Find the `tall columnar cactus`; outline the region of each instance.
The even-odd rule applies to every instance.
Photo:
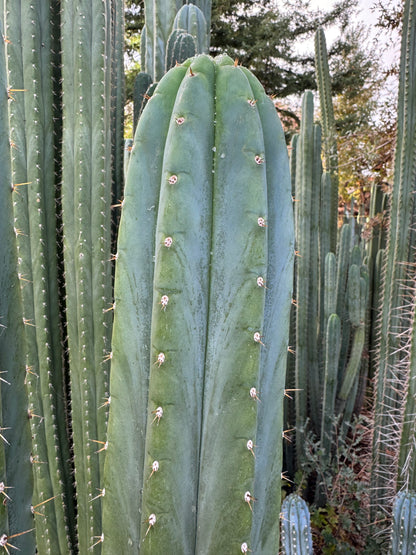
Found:
[[[332,100],[332,90],[329,70],[327,50],[325,36],[323,29],[319,28],[316,32],[315,37],[315,58],[316,76],[320,100],[321,116],[323,131],[323,143],[325,170],[330,173],[331,181],[331,205],[330,236],[330,247],[332,252],[335,252],[337,240],[338,198],[338,187],[339,183],[338,174],[338,160],[336,134],[335,121]]]
[[[2,170],[0,181],[0,345],[0,485],[3,500],[0,506],[0,541],[12,550],[12,546],[29,555],[35,554],[35,543],[33,529],[33,516],[31,510],[33,485],[32,466],[30,462],[31,443],[28,414],[28,406],[25,388],[25,354],[21,346],[24,342],[24,335],[18,277],[16,271],[16,250],[12,204],[11,152],[8,115],[8,103],[11,101],[6,68],[5,37],[2,20],[0,23],[0,163]]]
[[[313,549],[312,538],[310,524],[310,515],[308,507],[305,501],[298,494],[292,494],[285,498],[282,504],[281,519],[282,549],[284,555],[312,555]]]
[[[225,57],[214,60],[204,55],[172,69],[161,81],[139,120],[128,173],[118,243],[115,290],[115,316],[112,349],[111,400],[104,482],[102,553],[249,553],[270,553],[278,550],[281,475],[282,414],[288,326],[292,284],[293,238],[289,167],[284,135],[273,105],[253,75]]]
[[[393,517],[391,539],[391,548],[390,553],[393,555],[411,555],[416,553],[416,495],[413,491],[408,492],[402,491],[396,497],[393,508]]]
[[[18,275],[20,280],[23,303],[23,321],[25,325],[26,382],[32,439],[32,460],[34,479],[33,506],[45,503],[36,510],[35,521],[38,550],[42,553],[69,553],[65,519],[73,516],[68,441],[66,430],[65,406],[58,290],[55,200],[55,172],[57,156],[54,147],[55,98],[54,94],[53,53],[59,48],[56,42],[58,3],[54,1],[38,2],[6,1],[5,5],[9,85],[13,99],[9,104],[11,138],[14,224],[17,242]]]
[[[114,131],[116,104],[111,101],[113,70],[112,61],[117,52],[117,41],[108,41],[109,34],[119,35],[111,28],[121,24],[122,1],[104,2],[100,0],[63,0],[62,5],[62,36],[61,40],[62,60],[63,140],[62,189],[62,212],[64,235],[64,257],[66,284],[66,311],[69,357],[73,443],[78,521],[77,525],[79,549],[82,554],[87,552],[101,528],[100,489],[106,442],[107,404],[109,386],[110,342],[112,316],[111,227],[112,184],[115,174],[113,169],[122,150],[113,158],[114,148],[118,143],[118,133]]]
[[[400,450],[400,480],[408,481],[407,473],[414,471],[414,433],[411,429],[414,416],[412,388],[409,392],[405,420],[403,418],[404,396],[415,380],[414,367],[414,353],[411,317],[408,310],[409,298],[414,302],[414,291],[409,289],[409,277],[413,278],[413,267],[415,260],[415,238],[414,231],[416,223],[414,198],[415,194],[416,132],[416,80],[412,69],[416,63],[416,16],[414,0],[406,0],[404,12],[400,70],[397,135],[393,187],[392,191],[387,245],[383,275],[383,288],[379,327],[378,365],[375,386],[372,491],[372,503],[375,510],[386,505],[386,498],[392,501],[396,486],[398,455]]]

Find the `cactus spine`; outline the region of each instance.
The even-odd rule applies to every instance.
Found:
[[[194,552],[203,553],[257,550],[261,554],[278,549],[278,529],[272,515],[279,511],[283,390],[292,272],[293,245],[291,236],[290,181],[284,137],[273,106],[253,76],[226,57],[214,61],[202,55],[170,71],[159,84],[139,122],[128,173],[119,239],[115,291],[116,305],[114,326],[108,451],[105,465],[104,554],[123,548],[126,553]],[[113,512],[114,502],[123,504],[119,520]],[[235,122],[240,122],[241,132],[235,133]]]

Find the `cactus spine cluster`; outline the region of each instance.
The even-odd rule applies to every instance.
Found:
[[[289,310],[291,297],[293,252],[289,166],[283,133],[274,108],[256,79],[229,59],[200,56],[171,70],[161,81],[139,120],[128,172],[118,246],[115,291],[115,316],[112,349],[111,400],[107,453],[105,465],[104,532],[103,552],[109,554],[121,549],[126,553],[181,553],[246,552],[269,553],[277,549],[279,530],[274,516],[279,512],[283,396]],[[115,504],[124,509],[114,513]]]

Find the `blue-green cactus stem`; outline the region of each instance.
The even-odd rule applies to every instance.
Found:
[[[180,29],[174,29],[169,37],[166,50],[166,72],[177,64],[185,62],[188,58],[193,57],[197,53],[196,48],[196,43],[194,37],[190,34]]]
[[[100,471],[105,453],[110,342],[112,312],[111,283],[111,219],[110,212],[113,174],[109,162],[115,137],[111,131],[111,63],[113,56],[107,37],[112,34],[110,10],[117,6],[100,0],[71,2],[66,0],[62,4],[62,61],[64,126],[63,131],[63,159],[62,202],[64,233],[64,256],[67,300],[67,325],[71,386],[71,399],[74,458],[78,513],[77,527],[80,552],[87,552],[101,530]],[[114,23],[120,25],[122,18],[118,17]]]
[[[416,494],[412,491],[401,491],[395,498],[393,509],[393,519],[391,531],[391,549],[389,552],[393,555],[410,555],[416,552]]]
[[[10,142],[8,115],[8,83],[6,65],[5,38],[2,21],[0,21],[0,161],[2,176],[0,182],[0,205],[2,212],[0,219],[0,341],[0,390],[0,423],[4,429],[1,433],[8,443],[1,439],[0,444],[0,480],[6,487],[5,493],[11,498],[10,502],[1,503],[0,512],[0,534],[13,535],[33,528],[33,518],[30,508],[32,502],[33,482],[32,470],[30,462],[31,444],[29,422],[27,416],[27,398],[24,384],[25,376],[25,354],[21,347],[24,343],[24,334],[21,302],[18,279],[16,272],[16,249],[13,217],[11,183],[12,185]],[[12,543],[16,548],[29,555],[35,554],[35,540],[33,532],[15,538]]]
[[[282,547],[284,555],[312,555],[313,551],[312,538],[310,524],[310,515],[308,507],[305,501],[298,494],[291,494],[283,501],[281,514],[282,542]]]
[[[287,151],[275,110],[255,78],[226,57],[214,60],[201,55],[171,70],[161,81],[140,118],[130,162],[121,224],[116,277],[116,303],[112,366],[109,440],[105,471],[104,523],[104,553],[123,548],[126,553],[187,553],[270,552],[278,547],[278,527],[273,515],[278,513],[281,471],[282,414],[293,257],[290,182]],[[114,502],[123,506],[120,522],[111,507]],[[144,263],[155,256],[155,266]]]
[[[310,256],[310,244],[311,240],[310,231],[312,188],[313,147],[314,143],[313,138],[314,131],[313,122],[313,94],[309,91],[304,94],[302,104],[302,115],[301,130],[297,146],[296,189],[296,237],[297,243],[296,248],[298,252],[297,267],[296,300],[297,304],[296,325],[296,388],[298,389],[296,399],[296,425],[297,429],[296,442],[297,457],[301,457],[304,445],[302,429],[305,425],[308,417],[308,374],[307,370],[309,361],[308,353],[310,325],[309,315],[310,290],[309,286]]]
[[[408,367],[413,366],[407,345],[412,333],[412,325],[404,314],[404,305],[408,303],[406,285],[409,270],[414,262],[414,236],[411,232],[415,226],[415,212],[414,207],[415,185],[414,173],[416,150],[416,96],[415,92],[416,82],[412,69],[416,63],[416,12],[413,0],[406,0],[404,8],[400,68],[397,132],[394,171],[394,180],[391,197],[390,220],[383,278],[382,309],[380,315],[378,362],[375,387],[372,488],[373,492],[372,503],[375,508],[385,502],[386,497],[392,497],[395,485],[394,476],[397,470],[397,456],[389,455],[399,451],[403,410],[403,399],[400,391],[406,391],[408,380],[415,380]],[[405,445],[409,438],[403,438]],[[399,474],[405,469],[401,467]]]
[[[116,305],[112,346],[111,405],[108,433],[109,441],[106,458],[105,473],[106,494],[103,500],[103,522],[105,533],[103,553],[110,555],[129,544],[131,553],[137,553],[141,545],[140,539],[141,521],[148,517],[141,513],[142,485],[152,470],[147,469],[144,476],[144,444],[146,432],[149,372],[159,369],[151,357],[150,346],[153,294],[153,265],[147,262],[153,259],[156,245],[155,231],[160,189],[165,141],[171,119],[176,92],[186,72],[186,67],[178,66],[166,76],[149,102],[149,110],[145,110],[140,119],[133,146],[127,177],[119,234],[114,297]],[[141,214],[137,214],[137,205],[142,208]],[[158,115],[157,120],[152,116],[155,111]],[[137,345],[137,350],[132,350],[131,345]],[[147,183],[154,183],[155,187],[149,187]],[[119,507],[120,511],[114,511],[115,506]]]
[[[50,12],[55,3],[28,2],[6,2],[6,31],[9,41],[7,48],[10,88],[22,90],[9,105],[10,113],[11,140],[17,147],[12,149],[12,180],[14,184],[13,202],[18,254],[18,273],[20,277],[25,327],[28,409],[35,416],[31,418],[33,467],[35,482],[34,505],[54,497],[49,503],[44,504],[39,512],[47,516],[35,516],[38,550],[45,553],[61,552],[65,553],[69,551],[64,512],[65,503],[71,506],[72,493],[65,489],[69,481],[67,463],[69,457],[67,445],[63,384],[60,320],[58,313],[59,299],[57,288],[54,151],[52,78]]]
[[[319,28],[316,32],[315,37],[315,53],[316,75],[320,101],[321,114],[323,130],[323,138],[325,169],[330,174],[331,182],[331,199],[330,222],[330,241],[331,251],[335,252],[337,241],[338,198],[338,186],[339,182],[338,173],[338,160],[336,134],[335,121],[332,100],[332,90],[329,70],[327,50],[325,36],[323,29]]]
[[[146,53],[145,66],[140,69],[151,75],[153,82],[159,81],[165,72],[166,43],[171,32],[175,16],[178,10],[175,0],[145,0],[145,16],[146,28],[144,40],[146,47]],[[153,57],[148,56],[147,50]]]
[[[337,314],[331,314],[328,319],[325,345],[326,349],[325,356],[325,368],[324,391],[322,405],[321,444],[323,451],[322,460],[323,464],[329,464],[331,457],[331,450],[334,444],[333,441],[336,421],[335,402],[338,378],[338,370],[341,341],[341,321]]]
[[[204,14],[198,7],[191,3],[182,6],[176,15],[173,24],[173,29],[183,30],[194,38],[196,47],[196,54],[208,53],[208,40],[207,23]]]

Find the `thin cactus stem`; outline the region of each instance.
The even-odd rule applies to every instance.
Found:
[[[409,359],[406,346],[411,330],[408,319],[402,314],[405,301],[406,287],[405,282],[408,270],[408,263],[414,260],[414,240],[411,230],[415,228],[414,201],[416,139],[416,96],[414,92],[416,84],[413,72],[408,68],[414,68],[416,61],[416,12],[413,0],[406,0],[404,11],[400,69],[397,136],[395,159],[395,169],[390,212],[388,236],[383,277],[382,310],[380,316],[379,329],[380,339],[378,349],[378,361],[375,385],[373,454],[372,489],[372,503],[374,512],[384,504],[386,498],[392,499],[396,485],[397,465],[403,413],[403,394],[398,391],[406,391],[408,379],[414,379],[408,375]],[[403,438],[405,444],[408,439]]]
[[[62,360],[58,293],[57,288],[54,152],[53,137],[53,98],[50,84],[52,75],[50,18],[54,3],[46,3],[32,2],[6,2],[6,32],[10,41],[7,48],[10,87],[21,90],[10,105],[11,140],[17,148],[12,149],[12,183],[27,183],[26,187],[14,187],[13,202],[21,287],[23,301],[27,357],[26,366],[29,370],[26,381],[29,398],[28,410],[39,416],[30,420],[33,439],[32,454],[35,489],[34,503],[39,503],[50,498],[55,499],[42,507],[45,516],[35,517],[39,550],[48,553],[58,551],[64,553],[69,551],[64,512],[65,500],[71,508],[72,493],[63,488],[70,483],[67,462],[69,458],[66,434],[65,407],[63,403]],[[40,463],[50,460],[48,465]]]
[[[336,134],[334,113],[332,101],[332,94],[325,35],[323,29],[319,28],[316,32],[315,37],[315,61],[317,82],[320,100],[321,114],[323,130],[323,138],[325,169],[330,174],[331,180],[331,202],[330,241],[330,248],[332,252],[335,252],[337,241],[338,198],[338,160]]]
[[[0,481],[4,487],[0,509],[0,535],[7,534],[8,536],[29,530],[33,527],[33,516],[30,509],[32,500],[33,484],[32,468],[30,463],[31,441],[27,407],[27,399],[25,387],[25,354],[20,347],[24,342],[24,334],[21,302],[18,277],[16,271],[16,240],[13,228],[11,153],[8,116],[8,84],[6,63],[5,38],[2,21],[0,21],[0,161],[2,176],[0,183],[0,206],[2,212],[0,218],[0,258],[1,262],[0,282],[0,426],[6,430],[1,432],[4,438],[0,440]],[[35,555],[35,541],[33,532],[21,536],[13,542],[16,548],[29,555]]]
[[[71,386],[71,398],[75,475],[77,485],[78,527],[79,550],[86,553],[94,543],[94,537],[101,532],[101,499],[96,496],[101,486],[100,473],[105,455],[107,411],[105,401],[108,397],[110,338],[112,317],[111,276],[111,223],[112,182],[114,178],[110,164],[112,148],[118,141],[110,131],[112,119],[111,91],[113,87],[111,79],[113,54],[111,41],[107,40],[108,35],[118,36],[120,32],[110,26],[121,25],[120,7],[117,3],[83,0],[72,2],[65,0],[62,4],[62,56],[63,98],[63,157],[62,202],[64,237],[64,255],[67,301],[67,325]]]

